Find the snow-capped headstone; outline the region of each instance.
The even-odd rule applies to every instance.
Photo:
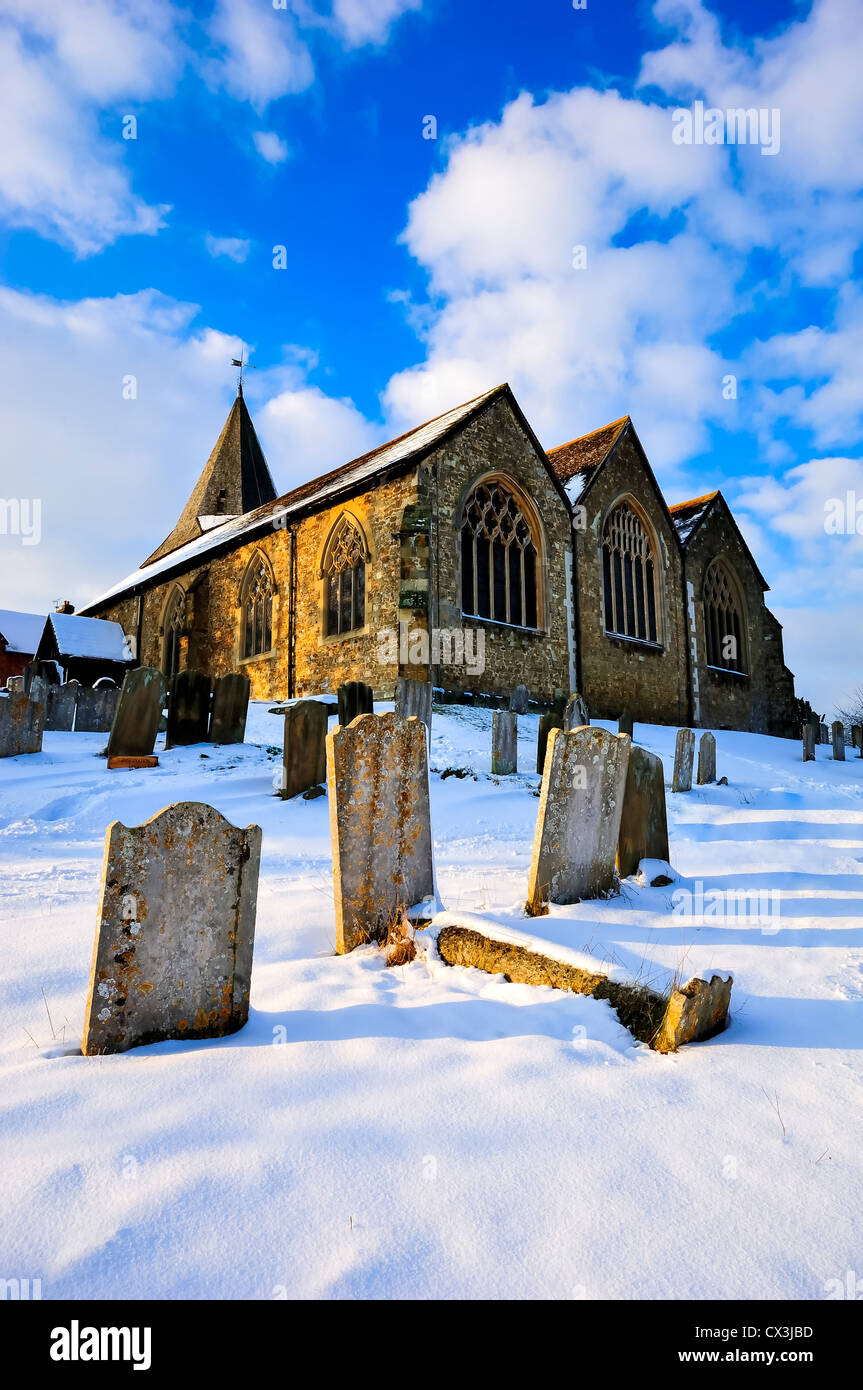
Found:
[[[492,722],[492,741],[491,770],[494,775],[509,775],[517,772],[517,737],[518,715],[512,711],[494,711]]]
[[[539,775],[543,773],[549,735],[552,729],[564,729],[563,721],[561,716],[552,712],[541,715],[539,723],[536,770]]]
[[[104,686],[95,688],[81,687],[78,694],[75,727],[76,732],[107,732],[111,730],[118,705],[121,691],[115,686]]]
[[[302,700],[284,709],[284,742],[282,775],[279,795],[284,799],[289,799],[326,782],[327,773],[326,752],[326,740],[328,725],[328,705],[312,700]]]
[[[669,862],[669,848],[663,764],[661,758],[636,745],[631,744],[617,847],[617,864],[619,876],[623,878],[636,873],[641,859],[652,859]]]
[[[13,694],[19,694],[24,693],[24,679],[23,675],[7,677],[7,683],[6,687],[9,692]]]
[[[619,716],[619,721],[618,734],[625,734],[631,738],[633,737],[633,733],[634,723],[632,713],[627,707]]]
[[[154,667],[139,667],[126,673],[120,695],[106,750],[109,758],[115,756],[146,756],[152,755],[165,697],[165,680],[161,671]]]
[[[341,726],[346,727],[359,715],[373,713],[373,692],[370,686],[362,682],[350,681],[339,686],[337,691],[338,709],[338,721]]]
[[[815,749],[817,726],[811,722],[805,722],[802,726],[803,761],[816,761]]]
[[[327,765],[336,915],[336,940],[338,953],[346,953],[370,939],[386,939],[389,926],[402,910],[411,911],[435,897],[430,818],[426,729],[420,720],[391,713],[360,716],[348,726],[337,725],[327,736]]]
[[[692,730],[685,728],[678,731],[676,739],[672,787],[672,792],[683,792],[691,790],[692,784],[695,744],[695,736]]]
[[[75,718],[77,698],[79,688],[77,683],[67,683],[62,685],[53,684],[49,686],[47,694],[45,730],[52,732],[58,731],[67,732],[72,730]]]
[[[709,731],[703,733],[699,741],[697,771],[697,781],[698,785],[713,784],[716,780],[716,745],[715,736]]]
[[[42,740],[47,703],[43,700],[34,700],[23,693],[0,696],[0,758],[40,752],[42,747]]]
[[[585,700],[579,693],[575,693],[570,696],[566,706],[563,721],[564,731],[570,732],[579,727],[588,726],[590,721]]]
[[[168,716],[166,738],[166,749],[178,746],[186,746],[207,741],[210,721],[211,691],[211,678],[199,669],[187,668],[176,673],[170,680],[168,700]]]
[[[615,866],[630,750],[629,736],[611,734],[600,728],[580,728],[569,734],[561,730],[551,730],[545,762],[529,882],[527,909],[533,916],[546,912],[548,903],[571,903],[608,894],[616,889],[617,879]]]
[[[243,744],[250,696],[250,682],[248,677],[239,673],[229,673],[217,679],[214,686],[209,733],[209,741],[215,744]]]
[[[509,706],[510,711],[519,714],[526,714],[528,711],[529,699],[529,692],[527,688],[524,684],[519,684],[513,690],[510,695]]]
[[[832,732],[832,754],[834,760],[845,761],[845,743],[844,724],[840,719],[832,722],[831,728]]]
[[[128,827],[115,820],[107,830],[100,906],[82,1047],[85,1055],[120,1052],[139,1045],[167,1040],[221,1037],[241,1029],[248,1017],[261,839],[260,827],[235,828],[209,805],[182,801],[166,808],[139,827]]]
[[[395,710],[402,718],[418,717],[425,725],[430,731],[432,716],[432,699],[433,685],[428,682],[399,677],[395,693]]]

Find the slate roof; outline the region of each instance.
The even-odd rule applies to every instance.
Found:
[[[6,639],[6,651],[32,656],[35,652],[45,626],[45,614],[34,614],[0,609],[0,635]]]
[[[583,491],[607,457],[613,446],[627,425],[632,423],[627,415],[600,428],[547,451],[547,456],[554,472],[565,488],[572,501]]]

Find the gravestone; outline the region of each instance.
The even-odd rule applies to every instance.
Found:
[[[863,726],[855,724],[852,728],[852,745],[858,749],[858,756],[863,757]]]
[[[672,787],[672,792],[683,792],[691,790],[695,747],[695,737],[693,731],[689,729],[680,729],[677,734],[676,740]]]
[[[247,676],[237,673],[229,673],[216,680],[213,695],[209,734],[209,741],[215,744],[243,744],[250,696],[250,682]]]
[[[19,694],[0,696],[0,758],[41,752],[46,709],[45,700],[32,700],[28,694]]]
[[[400,677],[397,682],[395,697],[395,712],[404,718],[417,717],[424,723],[427,729],[431,730],[432,710],[432,696],[433,688],[432,683]]]
[[[29,689],[29,698],[33,701],[40,703],[47,708],[47,701],[48,683],[42,675],[38,673],[33,676]]]
[[[833,760],[845,761],[845,743],[844,724],[840,719],[832,722],[832,748]]]
[[[152,755],[165,697],[165,680],[161,671],[154,667],[139,667],[126,673],[120,695],[106,750],[108,756],[147,756]]]
[[[630,749],[617,849],[617,868],[621,879],[637,872],[639,863],[643,859],[669,860],[669,849],[663,764],[661,758],[634,744]]]
[[[327,775],[326,752],[326,741],[328,725],[328,706],[313,700],[302,700],[280,711],[284,716],[284,742],[282,775],[279,795],[284,799],[288,799],[326,782]]]
[[[704,732],[699,741],[697,771],[697,784],[702,785],[716,783],[716,745],[715,736],[710,732]]]
[[[517,772],[517,735],[518,715],[511,711],[494,711],[492,722],[492,745],[491,768],[492,774],[509,775]]]
[[[815,746],[817,726],[810,722],[805,722],[802,727],[803,761],[816,761]]]
[[[524,684],[520,684],[515,687],[511,693],[509,701],[509,710],[514,713],[519,714],[525,714],[528,712],[529,698],[529,692],[527,688]]]
[[[47,693],[45,731],[59,731],[68,732],[72,730],[75,718],[78,689],[77,683],[67,683],[63,685],[49,685]]]
[[[576,693],[570,696],[565,709],[563,725],[565,731],[570,732],[579,727],[588,726],[590,721],[585,700],[580,694]]]
[[[547,713],[540,716],[538,737],[536,771],[541,775],[543,771],[549,735],[552,729],[563,729],[564,725],[561,716],[551,713]]]
[[[107,830],[100,906],[82,1048],[85,1055],[121,1052],[139,1045],[167,1040],[220,1037],[235,1032],[247,1022],[262,830],[257,826],[236,829],[213,808],[202,803],[182,802],[171,805],[140,826],[128,827],[115,820]]]
[[[351,681],[345,683],[338,687],[337,695],[338,705],[338,721],[340,725],[346,727],[359,715],[373,713],[373,692],[370,686],[362,682]]]
[[[23,675],[7,677],[7,690],[13,694],[19,694],[24,693],[24,679]]]
[[[632,739],[633,733],[633,717],[630,709],[624,709],[619,718],[619,723],[618,734],[625,734]]]
[[[170,680],[168,698],[168,717],[166,737],[166,749],[178,746],[186,746],[207,741],[210,720],[211,680],[205,673],[190,667],[176,673]]]
[[[327,736],[327,766],[335,895],[337,951],[342,954],[371,939],[386,939],[389,927],[403,909],[408,911],[435,897],[430,820],[426,730],[420,720],[389,713],[359,717],[351,725],[335,727]]]
[[[555,729],[550,732],[542,784],[529,883],[527,909],[530,915],[541,915],[550,903],[572,903],[609,894],[617,886],[615,865],[630,749],[629,736],[611,734],[600,728],[580,728],[570,733]]]
[[[820,733],[820,744],[827,745],[830,741],[830,735],[828,727],[826,723],[820,723],[819,727]]]
[[[113,685],[93,688],[81,687],[78,694],[75,727],[76,732],[109,732],[112,727],[121,692]]]

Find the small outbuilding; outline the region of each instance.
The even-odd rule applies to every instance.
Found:
[[[130,647],[122,627],[119,622],[55,612],[49,615],[43,626],[43,630],[35,654],[35,659],[40,662],[54,662],[61,672],[63,683],[73,679],[85,686],[92,686],[105,677],[121,685],[125,672],[135,664]]]
[[[26,667],[33,659],[45,627],[45,615],[0,609],[0,687],[4,687],[8,678],[22,675]]]

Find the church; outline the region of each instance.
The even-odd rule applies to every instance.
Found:
[[[784,664],[781,626],[764,604],[767,584],[720,491],[668,506],[629,416],[549,450],[543,449],[508,384],[504,384],[279,497],[240,387],[221,434],[175,526],[140,567],[81,612],[119,622],[138,661],[172,673],[189,666],[217,677],[234,670],[248,675],[254,699],[273,700],[332,693],[346,680],[365,680],[380,699],[392,699],[399,675],[431,681],[445,698],[503,699],[522,682],[539,705],[558,706],[574,691],[582,692],[592,717],[615,720],[625,708],[639,721],[793,735],[794,677]]]

